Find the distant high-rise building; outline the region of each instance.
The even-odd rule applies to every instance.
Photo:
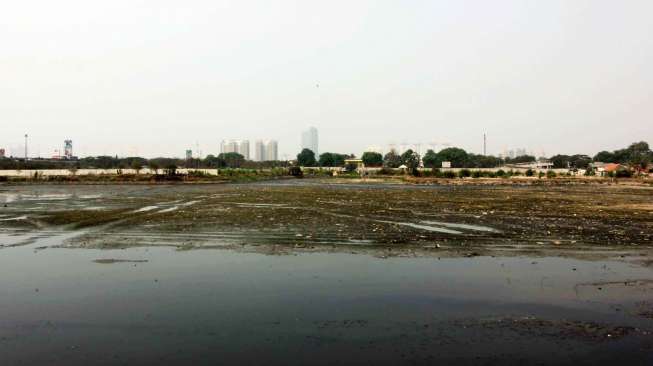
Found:
[[[255,142],[254,151],[254,161],[261,162],[259,161],[263,161],[266,159],[265,142],[262,140],[258,140]]]
[[[249,140],[223,140],[221,143],[221,153],[238,153],[244,156],[246,160],[250,160],[249,145]]]
[[[308,129],[302,132],[301,137],[301,149],[309,149],[314,152],[317,157],[319,155],[318,150],[318,130],[314,127],[309,127]]]
[[[278,160],[278,144],[276,140],[258,140],[255,142],[254,153],[254,161],[274,161]]]
[[[221,143],[220,152],[223,153],[229,153],[238,152],[238,141],[234,140],[223,140]]]
[[[192,158],[192,150],[189,149],[185,151],[186,160],[191,160]]]
[[[265,160],[270,161],[275,161],[279,160],[278,157],[278,142],[275,140],[270,140],[266,142],[265,149]]]
[[[250,152],[249,141],[247,140],[241,140],[239,143],[238,149],[238,153],[242,155],[247,160],[251,159],[250,158]]]
[[[0,148],[0,158],[5,158],[5,150],[4,148]]]

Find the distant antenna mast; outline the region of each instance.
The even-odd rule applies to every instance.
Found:
[[[24,150],[24,156],[25,160],[27,160],[28,154],[28,134],[26,134],[24,135],[25,141]]]
[[[487,146],[487,137],[485,132],[483,135],[483,155],[486,156],[487,154],[486,148]]]

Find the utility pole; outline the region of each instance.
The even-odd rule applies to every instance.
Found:
[[[483,136],[483,155],[485,156],[487,155],[486,146],[487,148],[486,141],[486,133],[484,133]]]
[[[24,151],[24,157],[25,161],[27,161],[28,155],[28,134],[25,134],[24,136],[25,140]]]

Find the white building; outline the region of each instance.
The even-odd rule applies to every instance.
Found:
[[[278,155],[278,142],[275,140],[268,140],[265,147],[266,152],[265,156],[267,161],[277,161],[279,160]]]
[[[250,158],[250,150],[249,141],[247,140],[241,140],[238,147],[238,153],[244,156],[245,160],[249,160]]]
[[[265,146],[265,142],[262,140],[258,140],[255,142],[254,149],[254,158],[253,160],[258,162],[263,161],[266,159]]]
[[[276,140],[257,140],[255,144],[254,151],[254,161],[274,161],[278,160],[278,144]]]
[[[314,152],[315,156],[319,156],[318,147],[318,130],[314,127],[309,127],[308,129],[302,132],[301,137],[301,149],[308,149]]]
[[[223,140],[221,143],[221,147],[220,149],[221,153],[238,153],[244,156],[246,160],[250,160],[249,145],[249,140]]]

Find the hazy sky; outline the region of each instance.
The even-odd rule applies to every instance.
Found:
[[[298,153],[301,130],[313,124],[320,130],[320,150],[359,153],[372,144],[384,147],[389,143],[447,142],[474,152],[482,152],[482,133],[488,131],[488,153],[519,147],[548,153],[594,153],[601,149],[617,149],[637,140],[653,140],[653,1],[550,1],[411,1],[407,0],[289,1],[161,1],[22,0],[4,3],[0,14],[0,145],[16,153],[22,150],[24,133],[30,133],[31,154],[48,156],[71,137],[78,155],[181,156],[198,142],[204,154],[218,153],[222,138],[278,139],[281,157]]]

